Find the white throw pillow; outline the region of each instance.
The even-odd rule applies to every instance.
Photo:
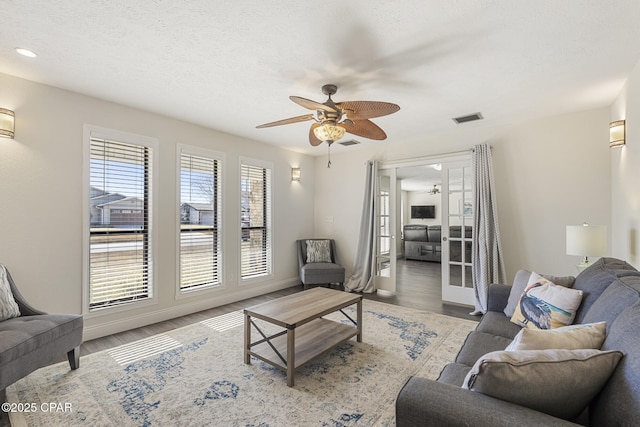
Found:
[[[607,382],[623,355],[621,351],[603,351],[592,349],[558,350],[497,351],[486,354],[475,363],[463,382],[463,388],[484,394],[568,420],[574,420],[587,406]]]
[[[19,308],[13,296],[10,286],[5,266],[0,265],[0,321],[1,321],[20,316]]]
[[[599,323],[581,324],[573,325],[546,330],[524,328],[516,335],[511,343],[505,350],[509,351],[532,350],[559,349],[573,350],[574,349],[600,349],[606,337],[606,322],[597,322]]]
[[[577,310],[582,300],[582,291],[558,286],[536,273],[532,273],[513,315],[511,321],[523,327],[529,328],[546,329],[555,328],[572,324]]]

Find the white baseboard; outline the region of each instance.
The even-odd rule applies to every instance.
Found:
[[[240,286],[235,291],[223,294],[219,294],[205,299],[200,299],[191,303],[177,305],[173,307],[156,310],[146,313],[132,316],[128,316],[114,321],[104,322],[94,325],[84,327],[84,340],[86,341],[141,327],[186,315],[250,298],[295,286],[301,284],[298,278],[277,282],[267,282],[263,284],[247,286]]]

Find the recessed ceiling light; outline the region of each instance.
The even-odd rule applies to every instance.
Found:
[[[16,52],[26,57],[33,58],[37,57],[37,54],[32,51],[28,49],[22,48],[15,48]]]

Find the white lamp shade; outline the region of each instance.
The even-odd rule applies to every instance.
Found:
[[[610,147],[619,147],[625,145],[625,120],[621,120],[610,123],[610,136],[609,143]]]
[[[566,251],[567,255],[602,257],[606,255],[607,245],[607,232],[605,226],[573,225],[566,227]]]
[[[14,112],[10,110],[4,108],[0,108],[0,136],[4,137],[13,138],[14,136]]]

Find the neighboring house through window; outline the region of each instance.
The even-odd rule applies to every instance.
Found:
[[[181,292],[207,288],[221,285],[222,279],[221,227],[222,173],[221,155],[205,150],[180,145],[179,186],[180,230],[179,235],[179,288]]]
[[[91,311],[153,299],[153,246],[152,231],[153,217],[152,200],[153,178],[152,173],[156,140],[92,127],[85,127],[85,136],[87,147],[87,182],[85,224],[87,243],[85,252],[87,269],[84,274],[86,294],[84,307]]]
[[[241,236],[240,242],[241,248],[241,279],[245,281],[271,275],[272,267],[271,192],[271,178],[272,164],[244,158],[241,161],[241,200],[240,204]]]

